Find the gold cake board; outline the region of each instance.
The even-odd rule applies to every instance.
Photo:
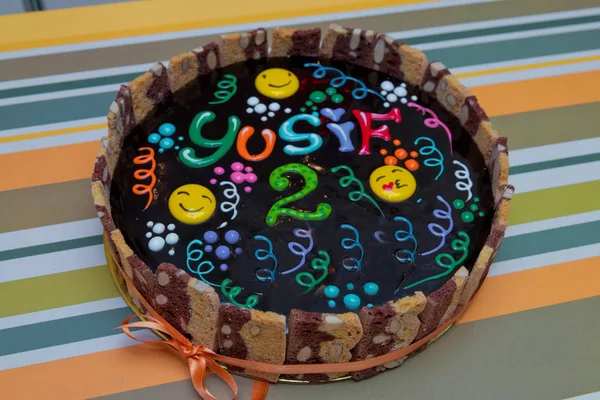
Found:
[[[138,317],[142,318],[146,315],[133,301],[127,288],[125,281],[119,272],[110,250],[106,234],[103,235],[104,249],[108,268],[112,279],[119,292],[126,303]],[[340,377],[320,382],[311,382],[303,380],[298,380],[283,378],[279,378],[278,382],[300,384],[313,383],[326,383],[343,381],[351,378],[350,375]],[[230,373],[252,379],[254,378],[239,371],[229,371]],[[163,339],[168,339],[163,333],[153,330],[152,330],[155,334]],[[454,325],[451,325],[433,340],[436,340],[450,329]],[[220,365],[227,369],[227,365],[221,364]]]

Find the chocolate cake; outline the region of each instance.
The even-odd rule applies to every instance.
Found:
[[[457,310],[465,306],[480,286],[501,243],[505,231],[513,188],[508,183],[507,139],[498,136],[475,97],[439,61],[428,63],[424,54],[383,34],[333,25],[322,38],[320,30],[274,29],[270,51],[265,29],[225,35],[219,41],[171,58],[168,68],[160,64],[120,89],[108,113],[109,134],[102,139],[92,178],[93,197],[111,249],[140,293],[165,319],[191,340],[228,356],[277,364],[332,363],[367,359],[410,345],[450,320]],[[350,375],[357,381],[402,364],[401,359]],[[348,373],[285,376],[293,380],[327,381]],[[276,382],[277,375],[241,370],[237,372]]]

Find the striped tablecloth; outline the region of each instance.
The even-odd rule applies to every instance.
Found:
[[[130,313],[110,279],[102,246],[101,228],[91,201],[89,180],[99,138],[106,133],[105,115],[119,85],[146,70],[152,63],[196,47],[222,33],[260,26],[326,26],[331,22],[385,32],[426,52],[430,60],[442,60],[475,93],[502,135],[509,137],[511,181],[516,187],[507,237],[479,295],[457,326],[425,352],[398,368],[361,383],[347,382],[316,386],[277,385],[270,389],[270,399],[326,398],[477,399],[562,399],[600,391],[600,0],[474,0],[434,1],[344,0],[260,1],[230,0],[212,3],[205,10],[197,0],[149,1],[0,17],[0,399],[75,399],[107,396],[112,399],[194,399],[185,363],[164,350],[135,345],[114,327]],[[248,397],[250,381],[238,378],[242,398]],[[228,398],[225,387],[211,379],[220,398]]]

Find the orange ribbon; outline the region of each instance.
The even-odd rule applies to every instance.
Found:
[[[232,376],[222,367],[214,361],[215,352],[201,345],[197,346],[193,345],[189,340],[168,323],[152,316],[144,316],[149,321],[129,322],[137,316],[128,316],[118,328],[122,329],[127,336],[137,341],[148,344],[156,343],[168,345],[177,350],[182,357],[188,360],[192,382],[199,395],[204,399],[217,400],[205,387],[205,378],[208,371],[215,374],[225,381],[229,386],[234,395],[234,400],[237,395],[237,385]],[[130,330],[132,328],[142,328],[151,329],[169,335],[172,339],[162,340],[145,340],[135,337]]]
[[[120,265],[111,249],[111,253],[118,269],[131,291],[139,300],[150,315],[143,316],[149,321],[129,322],[137,316],[131,316],[125,319],[120,327],[128,337],[143,343],[154,343],[165,344],[177,350],[181,357],[188,360],[192,382],[199,395],[204,399],[215,400],[214,396],[206,389],[205,380],[208,371],[215,374],[227,383],[233,394],[235,400],[237,396],[237,385],[229,372],[219,365],[217,361],[227,365],[274,374],[321,374],[358,371],[375,367],[405,357],[442,333],[454,323],[464,313],[464,308],[457,312],[455,316],[432,332],[413,344],[378,357],[373,357],[365,360],[341,363],[317,364],[289,364],[285,365],[238,359],[218,354],[202,345],[196,346],[159,315],[140,293]],[[171,339],[163,340],[145,340],[137,338],[131,333],[130,328],[146,328],[168,335]],[[254,381],[251,400],[263,400],[268,390],[268,382]]]

